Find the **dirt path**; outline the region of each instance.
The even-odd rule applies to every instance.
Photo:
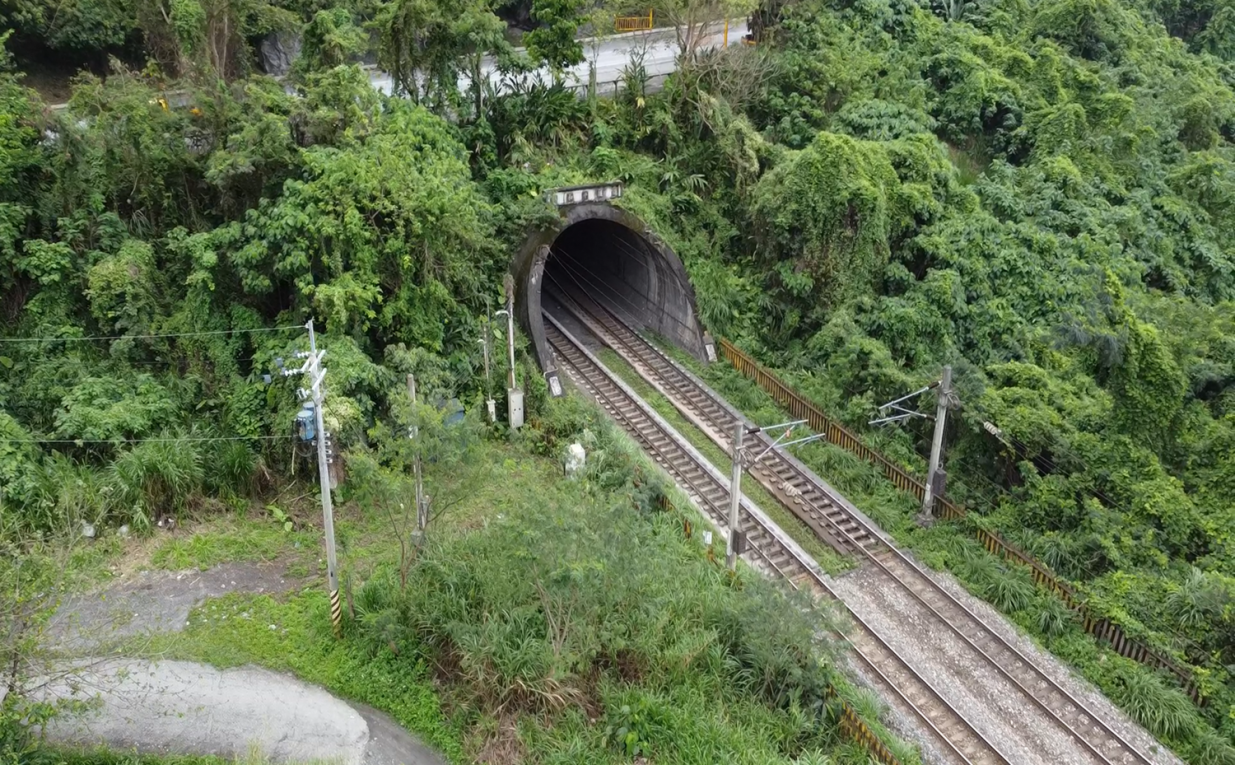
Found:
[[[263,593],[287,592],[298,588],[303,580],[286,576],[282,565],[271,563],[227,563],[202,571],[141,571],[100,591],[66,597],[49,625],[48,638],[52,647],[78,654],[100,651],[120,641],[151,633],[177,632],[183,629],[191,609],[210,597],[217,597],[230,592]]]
[[[444,765],[445,760],[419,742],[390,717],[365,705],[350,703],[288,675],[250,666],[224,670],[193,662],[109,658],[74,660],[75,670],[42,689],[44,699],[95,699],[94,708],[82,715],[57,718],[48,728],[48,738],[63,744],[100,745],[152,753],[185,753],[240,757],[254,749],[273,762],[325,761],[358,765]],[[232,592],[275,593],[298,589],[304,581],[287,576],[282,565],[267,563],[228,563],[203,571],[143,571],[97,592],[65,598],[48,629],[48,644],[76,656],[105,656],[110,646],[144,635],[184,630],[190,610],[209,598]]]

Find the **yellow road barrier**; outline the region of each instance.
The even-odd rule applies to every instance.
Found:
[[[653,11],[649,9],[649,13],[645,16],[623,16],[615,17],[614,22],[614,26],[615,32],[622,32],[646,30],[652,29],[653,25]]]

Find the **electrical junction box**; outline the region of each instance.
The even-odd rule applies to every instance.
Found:
[[[715,346],[715,342],[710,333],[705,332],[703,336],[705,355],[708,362],[713,364],[717,359],[717,355]]]
[[[516,388],[508,389],[508,408],[509,424],[512,429],[518,429],[524,424],[524,412],[523,391]]]
[[[547,380],[550,392],[552,397],[560,397],[563,393],[562,385],[558,376],[554,371],[548,374]]]

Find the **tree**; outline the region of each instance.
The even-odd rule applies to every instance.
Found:
[[[317,12],[310,23],[305,27],[300,55],[293,70],[302,76],[308,72],[322,71],[349,63],[364,50],[367,40],[362,30],[354,25],[350,14],[346,8],[335,7]]]
[[[488,208],[470,180],[470,170],[449,125],[423,108],[393,100],[371,135],[356,136],[344,149],[326,146],[306,150],[304,177],[287,181],[281,198],[249,213],[243,241],[235,245],[229,259],[251,292],[290,288],[332,331],[364,331],[377,326],[397,337],[440,351],[459,309],[456,297],[477,297],[481,290],[480,274],[488,256]]]
[[[27,540],[20,542],[11,536],[0,539],[0,762],[23,763],[33,750],[34,739],[32,732],[58,714],[80,709],[82,703],[45,697],[40,691],[54,683],[73,680],[84,668],[79,664],[68,667],[48,646],[47,628],[65,590],[65,573],[68,562],[67,549]]]
[[[249,72],[252,54],[247,41],[277,30],[299,29],[301,20],[296,13],[266,0],[135,0],[137,25],[142,32],[146,49],[169,75],[209,80],[215,78],[230,80],[238,78]]]
[[[808,148],[792,154],[760,180],[753,191],[752,213],[759,233],[759,257],[791,302],[813,321],[805,326],[814,328],[821,312],[874,287],[889,255],[899,184],[884,145],[821,131]]]
[[[682,66],[688,66],[703,47],[714,41],[715,36],[719,31],[719,26],[725,19],[748,16],[758,5],[758,0],[657,0],[653,7],[657,15],[667,20],[675,29]]]
[[[394,79],[396,92],[405,94],[415,102],[430,106],[440,113],[458,100],[460,74],[467,70],[478,114],[481,110],[484,81],[482,62],[484,54],[501,51],[505,46],[502,22],[493,14],[491,0],[470,0],[459,6],[445,6],[432,0],[392,0],[381,7],[374,23],[380,38],[379,61]]]
[[[121,46],[135,26],[135,10],[132,0],[70,0],[63,2],[52,0],[16,0],[0,5],[0,28],[15,31],[19,38],[38,41],[57,51],[79,55],[114,50]]]
[[[560,78],[562,71],[583,61],[583,48],[577,37],[578,29],[581,19],[579,13],[583,6],[583,0],[534,0],[532,7],[532,17],[539,25],[524,38],[528,54],[535,60],[545,62],[554,73],[556,78]]]

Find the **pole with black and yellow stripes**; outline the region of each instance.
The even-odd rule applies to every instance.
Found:
[[[297,353],[299,357],[307,359],[300,370],[287,370],[285,374],[308,374],[311,382],[310,388],[298,390],[302,399],[311,397],[314,405],[319,476],[327,554],[327,571],[332,625],[336,636],[341,635],[342,615],[340,601],[331,491],[330,465],[333,460],[333,451],[329,442],[329,434],[325,429],[323,412],[325,367],[320,366],[326,352],[317,350],[313,319],[305,325],[309,333],[310,349],[309,354]]]

